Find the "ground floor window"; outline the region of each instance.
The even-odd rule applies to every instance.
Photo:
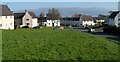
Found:
[[[117,24],[120,26],[120,23]]]
[[[0,27],[2,27],[2,24],[0,24]]]
[[[26,23],[26,25],[30,25],[30,23]]]
[[[12,21],[11,24],[12,26]]]

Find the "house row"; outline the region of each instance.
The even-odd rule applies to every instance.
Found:
[[[65,25],[78,26],[85,26],[83,27],[90,26],[94,26],[99,23],[104,23],[105,21],[106,16],[104,14],[104,18],[102,14],[102,17],[100,14],[98,17],[94,17],[86,15],[84,15],[80,14],[78,17],[78,15],[74,17],[67,17],[63,18],[63,21],[61,21],[61,24]]]
[[[25,12],[19,13],[13,13],[7,5],[0,5],[0,29],[16,29],[14,28],[18,26],[21,27],[28,26],[30,28],[37,26],[39,26],[40,22],[39,23],[39,18],[33,13],[35,12],[32,12],[25,10]],[[51,19],[48,20],[45,16],[46,20],[45,18],[43,22],[42,20],[43,25],[46,26],[60,26],[60,20],[49,20]]]
[[[120,11],[114,11],[110,13],[109,19],[106,23],[110,26],[113,26],[120,27]]]
[[[63,18],[63,21],[61,21],[61,24],[65,25],[78,26],[91,26],[95,25],[95,24],[92,17],[90,16],[82,15],[79,17],[67,17]]]
[[[60,26],[60,20],[52,20],[48,19],[45,15],[44,17],[41,18],[43,19],[39,18],[38,17],[39,23],[42,27],[43,26],[49,26],[47,27],[56,26]]]

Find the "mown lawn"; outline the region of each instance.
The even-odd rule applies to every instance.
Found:
[[[53,30],[49,28],[45,28],[47,29],[26,29],[8,30],[3,30],[2,32],[3,38],[2,45],[3,51],[2,49],[3,56],[3,60],[117,60],[118,58],[118,44],[111,40],[99,37],[89,34],[85,33],[75,30],[70,29],[66,30]]]

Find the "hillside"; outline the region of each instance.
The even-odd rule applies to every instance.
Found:
[[[3,53],[2,54],[3,60],[117,60],[118,58],[118,49],[119,45],[113,41],[108,39],[103,38],[89,34],[85,33],[75,30],[70,29],[62,30],[54,30],[46,28],[47,29],[26,29],[8,30],[3,30],[3,36],[2,49]]]

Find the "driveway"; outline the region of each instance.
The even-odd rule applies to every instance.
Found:
[[[120,36],[115,35],[113,34],[107,33],[103,33],[103,30],[97,30],[94,32],[88,32],[88,29],[76,27],[73,27],[73,29],[79,30],[83,32],[88,33],[102,37],[110,39],[117,41],[119,41],[120,43]]]

